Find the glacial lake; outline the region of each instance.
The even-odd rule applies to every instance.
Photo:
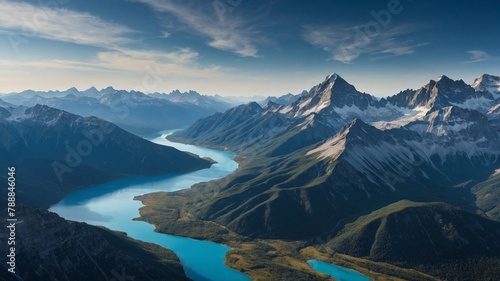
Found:
[[[192,145],[171,142],[164,138],[171,132],[166,132],[160,136],[147,138],[156,143],[171,146],[183,151],[191,152],[204,157],[209,157],[218,162],[209,168],[185,174],[131,179],[113,182],[93,187],[70,194],[58,203],[52,206],[49,210],[58,214],[65,219],[103,226],[113,230],[126,232],[132,238],[143,241],[157,244],[173,251],[179,257],[187,276],[195,281],[251,281],[248,276],[225,265],[225,255],[230,250],[228,246],[216,243],[154,232],[154,226],[145,222],[131,220],[139,216],[139,209],[144,205],[139,201],[133,200],[134,196],[161,191],[175,191],[189,188],[196,183],[218,179],[230,174],[239,166],[233,159],[235,155],[231,152],[209,149]],[[315,260],[307,261],[314,270],[330,275],[339,281],[367,281],[371,280],[355,271]]]
[[[175,191],[188,188],[194,184],[205,181],[221,178],[231,173],[239,166],[233,159],[234,154],[230,152],[215,150],[189,145],[171,142],[165,139],[167,132],[159,136],[151,138],[153,142],[174,147],[180,150],[194,153],[204,157],[209,157],[217,161],[211,168],[185,174],[124,180],[105,184],[76,192],[67,196],[58,203],[52,206],[49,210],[69,220],[83,222],[93,225],[100,225],[114,230],[126,232],[130,237],[147,242],[151,242],[172,250],[179,258],[188,277],[196,281],[247,281],[251,280],[248,276],[225,265],[225,255],[230,250],[228,246],[210,242],[154,232],[154,226],[145,222],[131,220],[139,216],[139,209],[144,205],[139,201],[133,200],[134,196],[161,191]]]
[[[369,278],[354,270],[345,268],[316,260],[309,260],[308,263],[313,269],[317,271],[328,275],[334,278],[338,281],[369,281],[373,280]]]

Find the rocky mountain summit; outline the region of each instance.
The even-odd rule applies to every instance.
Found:
[[[224,147],[238,152],[243,160],[241,167],[229,178],[200,185],[193,189],[174,193],[183,198],[196,198],[195,194],[210,190],[215,195],[201,202],[185,199],[186,208],[200,220],[214,222],[242,235],[261,239],[310,240],[315,241],[333,237],[339,252],[372,260],[407,266],[443,278],[458,278],[459,274],[474,275],[472,263],[499,264],[498,256],[487,250],[497,247],[497,241],[482,242],[483,230],[489,228],[487,236],[498,235],[498,171],[500,167],[500,124],[498,116],[499,100],[495,97],[494,85],[500,78],[485,74],[471,86],[460,80],[454,80],[444,75],[415,90],[408,89],[390,97],[379,99],[360,91],[336,74],[332,74],[288,106],[270,103],[262,107],[255,104],[243,105],[198,121],[186,130],[177,132],[168,138],[214,147]],[[348,227],[349,223],[364,224],[356,221],[367,215],[378,212],[388,213],[387,220],[407,220],[414,224],[419,218],[427,220],[425,228],[432,235],[426,251],[433,251],[432,244],[449,238],[453,240],[432,256],[445,261],[446,272],[439,273],[437,268],[425,263],[425,257],[417,261],[406,255],[397,261],[391,259],[390,251],[422,242],[401,242],[399,230],[384,223],[367,222],[366,231],[361,227]],[[355,237],[351,235],[351,229],[359,230],[360,240],[350,243],[355,246],[362,243],[363,239],[378,240],[366,247],[372,250],[359,253],[341,246]],[[437,233],[440,227],[456,229],[458,236]],[[453,275],[452,264],[462,264],[468,271]],[[462,218],[478,228],[470,229],[459,223]],[[390,240],[382,240],[376,228],[390,236]],[[414,203],[407,202],[421,202],[422,206],[406,208]],[[433,217],[443,217],[443,221],[432,222]],[[459,255],[462,250],[472,255],[467,257]],[[394,206],[403,206],[400,211],[394,212]],[[432,202],[445,205],[424,205]],[[486,250],[480,253],[469,249]],[[419,231],[418,239],[425,239]],[[445,259],[440,253],[448,253]],[[342,231],[350,233],[344,237]]]

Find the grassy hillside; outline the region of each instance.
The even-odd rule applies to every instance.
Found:
[[[325,275],[316,272],[306,263],[310,259],[318,259],[354,269],[376,281],[398,281],[402,280],[431,281],[438,279],[413,269],[408,269],[385,263],[376,262],[361,258],[357,258],[330,252],[331,248],[324,240],[316,239],[293,241],[288,241],[269,239],[258,239],[242,236],[216,223],[209,221],[200,220],[186,209],[185,203],[193,198],[184,198],[184,194],[160,192],[135,197],[147,206],[140,209],[141,216],[138,220],[144,220],[155,225],[155,230],[159,232],[212,241],[229,245],[231,249],[226,256],[226,264],[250,276],[254,281],[285,280],[323,281],[332,280]]]
[[[472,188],[472,192],[476,195],[476,204],[486,216],[496,221],[500,221],[500,174],[497,173],[485,181],[480,183],[476,185]]]
[[[500,275],[500,223],[461,210],[443,203],[418,203],[407,201],[401,201],[361,217],[354,222],[346,225],[342,232],[330,241],[329,245],[338,252],[379,262],[385,262],[407,268],[413,268],[439,278],[447,280],[489,280]]]

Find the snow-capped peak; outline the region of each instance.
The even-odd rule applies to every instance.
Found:
[[[342,79],[337,73],[333,73],[329,75],[326,77],[326,81],[327,79],[329,83],[333,83],[338,79],[336,78],[340,78]]]
[[[370,95],[359,92],[354,86],[350,84],[337,74],[334,73],[327,76],[324,81],[311,89],[309,93],[301,97],[289,107],[283,108],[282,113],[288,113],[295,117],[306,117],[310,114],[314,113],[319,114],[322,112],[325,114],[331,114],[335,108],[343,108],[350,107],[362,110],[366,110],[371,105],[375,103],[374,99]]]
[[[101,91],[102,94],[107,94],[117,92],[115,91],[118,91],[111,86],[106,87],[108,88],[103,88]]]
[[[472,87],[477,91],[485,91],[491,93],[491,94],[500,95],[500,77],[487,74],[483,74],[482,76],[478,78],[473,82]]]
[[[453,81],[452,79],[445,75],[441,75],[441,77],[440,75],[437,81]]]

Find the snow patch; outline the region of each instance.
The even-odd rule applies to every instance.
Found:
[[[488,111],[495,103],[495,101],[484,97],[479,97],[481,98],[471,98],[467,100],[462,103],[454,103],[450,102],[451,105],[457,106],[466,109],[476,110],[481,112],[484,113]]]
[[[493,177],[500,175],[500,169],[496,169],[492,175],[491,174],[490,178]]]
[[[10,110],[11,116],[10,116],[5,120],[14,121],[21,121],[29,118],[33,116],[31,115],[26,114],[26,111],[27,109],[28,108],[19,106],[20,107],[13,108]]]
[[[500,112],[500,104],[498,104],[492,107],[488,110],[488,114],[499,114]]]
[[[373,126],[381,130],[386,130],[403,127],[410,123],[415,121],[422,120],[428,112],[430,108],[422,107],[422,106],[411,109],[387,105],[388,108],[393,107],[395,111],[399,111],[402,116],[392,121],[380,121],[369,123]]]
[[[340,155],[345,149],[345,145],[346,139],[342,136],[338,136],[329,140],[320,146],[306,153],[306,155],[312,155],[310,154],[320,153],[318,157],[318,159],[322,160],[323,159],[330,158],[334,160],[338,158]]]
[[[312,97],[309,98],[302,102],[298,105],[299,110],[307,106],[311,103],[312,99]]]
[[[279,113],[284,114],[286,114],[290,112],[293,108],[290,104],[289,106],[287,106],[279,111]]]
[[[301,130],[304,130],[309,126],[314,124],[314,117],[316,116],[312,114],[308,116],[304,122],[299,125],[301,128]]]

